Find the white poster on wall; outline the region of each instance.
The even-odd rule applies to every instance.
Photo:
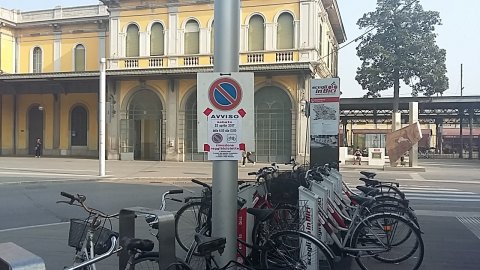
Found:
[[[339,78],[328,78],[324,79],[315,79],[311,81],[310,115],[311,123],[311,135],[316,136],[321,136],[338,135],[340,115],[339,108],[340,91],[339,82]],[[334,142],[329,138],[319,137],[320,141],[324,141],[329,144],[330,144],[339,142]]]

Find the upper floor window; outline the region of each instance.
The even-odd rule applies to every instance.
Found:
[[[42,51],[40,47],[36,47],[33,49],[32,68],[33,73],[41,73],[42,71]]]
[[[157,56],[164,55],[164,28],[162,24],[160,23],[154,23],[151,28],[150,45],[150,55],[153,56]]]
[[[185,28],[185,54],[198,54],[199,52],[199,26],[197,21],[193,20],[190,20],[186,23]]]
[[[139,27],[134,24],[130,24],[127,29],[126,38],[126,57],[138,57],[139,55]]]
[[[278,17],[277,32],[277,49],[293,49],[294,47],[294,24],[293,17],[290,13],[284,12]]]
[[[75,70],[76,71],[85,71],[85,48],[82,44],[79,44],[75,47],[74,52]]]
[[[265,46],[264,33],[265,35],[264,24],[264,20],[262,16],[258,15],[255,15],[250,18],[248,32],[248,50],[251,51],[260,51],[264,50]]]

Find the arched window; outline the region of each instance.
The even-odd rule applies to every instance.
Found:
[[[249,24],[248,37],[248,50],[251,51],[260,51],[264,50],[265,46],[264,41],[264,31],[265,33],[264,26],[264,20],[262,16],[258,15],[255,15],[250,18]]]
[[[85,71],[85,65],[86,67],[85,59],[86,61],[85,52],[85,47],[81,44],[79,44],[75,47],[74,52],[75,70],[76,71]]]
[[[87,112],[83,106],[76,106],[71,113],[71,146],[87,146],[87,136],[88,130],[87,126],[88,122]]]
[[[190,20],[186,23],[185,28],[185,35],[184,39],[185,43],[185,54],[198,54],[199,52],[199,27],[198,23],[194,20]]]
[[[255,155],[258,162],[263,162],[267,163],[276,162],[285,162],[291,159],[292,145],[292,105],[288,94],[280,88],[273,86],[267,86],[256,91],[254,100],[255,108],[255,129],[256,151]]]
[[[126,42],[126,57],[138,57],[139,55],[139,28],[134,24],[130,24],[127,29]]]
[[[214,30],[214,21],[212,21],[211,27],[210,46],[210,50],[213,55],[214,52],[214,33],[215,35]]]
[[[32,69],[33,73],[41,73],[42,71],[42,51],[40,47],[35,47],[33,50],[32,67],[34,68]]]
[[[277,34],[277,49],[293,49],[294,47],[294,25],[293,16],[289,13],[285,12],[280,15],[278,19]]]
[[[157,56],[164,55],[164,28],[162,24],[160,23],[154,23],[151,28],[150,45],[150,55],[153,56]]]

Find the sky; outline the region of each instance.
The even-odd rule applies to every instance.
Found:
[[[437,27],[437,45],[447,51],[446,63],[447,67],[447,76],[449,80],[449,89],[444,92],[444,96],[460,96],[460,67],[463,63],[463,95],[480,95],[480,76],[478,67],[480,62],[480,17],[477,13],[480,9],[480,0],[419,0],[425,10],[431,10],[440,12],[440,17],[443,25]],[[339,76],[341,80],[342,97],[361,97],[366,93],[355,80],[356,70],[361,64],[356,54],[357,41],[343,47],[339,52]],[[366,29],[360,30],[356,24],[358,20],[365,13],[375,10],[377,0],[337,0],[347,37],[347,41],[342,46],[364,33]],[[98,0],[42,0],[38,1],[26,0],[0,0],[0,7],[11,9],[19,9],[23,11],[49,9],[60,5],[64,7],[97,4]],[[403,85],[400,91],[400,96],[409,96],[411,91],[407,86]],[[386,90],[382,92],[382,97],[393,97],[393,90]]]

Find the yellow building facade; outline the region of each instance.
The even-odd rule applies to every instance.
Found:
[[[0,143],[1,155],[31,155],[35,138],[43,139],[43,155],[62,156],[98,156],[98,117],[99,63],[101,58],[106,58],[107,74],[107,157],[111,159],[134,160],[172,160],[176,161],[205,160],[205,154],[197,152],[197,130],[196,97],[205,93],[207,89],[197,89],[196,73],[213,71],[214,32],[213,1],[138,0],[134,1],[110,0],[101,5],[66,8],[58,7],[48,10],[25,12],[0,9],[0,69]],[[305,151],[307,121],[303,113],[302,101],[308,100],[310,79],[337,76],[337,58],[336,49],[346,38],[336,0],[241,1],[240,52],[240,72],[254,72],[256,160],[262,162],[285,161],[292,157],[301,158],[308,155]]]

